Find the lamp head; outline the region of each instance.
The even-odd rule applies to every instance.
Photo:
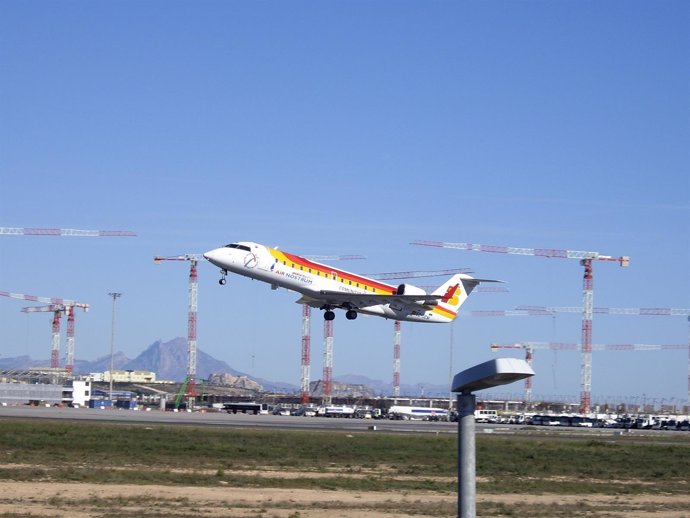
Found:
[[[512,358],[498,358],[474,366],[455,375],[451,388],[452,392],[468,393],[493,387],[511,383],[535,375],[534,371],[525,360]]]

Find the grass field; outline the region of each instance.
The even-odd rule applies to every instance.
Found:
[[[403,435],[374,433],[304,432],[232,429],[228,428],[104,424],[4,420],[0,422],[0,482],[38,482],[206,488],[268,488],[293,491],[381,493],[372,506],[389,517],[401,515],[390,495],[412,493],[445,497],[433,505],[431,497],[417,506],[405,505],[405,515],[453,516],[457,482],[457,447],[455,435]],[[477,494],[493,496],[478,501],[478,513],[482,516],[617,516],[630,497],[649,499],[650,503],[645,515],[636,503],[636,514],[624,513],[620,516],[658,516],[660,495],[666,499],[663,516],[690,517],[690,440],[658,444],[620,437],[615,442],[603,440],[484,436],[477,436]],[[101,501],[88,516],[119,516],[119,508],[142,507],[135,496]],[[286,514],[261,506],[251,516],[312,516],[298,504]],[[618,505],[605,504],[599,510],[586,500],[593,495],[603,495]],[[540,502],[530,502],[529,494],[555,499],[559,504],[544,509]],[[58,511],[65,504],[63,496],[56,496],[50,505]],[[334,516],[354,516],[351,510],[336,509]],[[154,504],[150,511],[142,510],[140,516],[158,516]],[[177,516],[204,516],[186,510]],[[0,516],[30,516],[9,511]],[[686,439],[684,435],[669,434],[670,439]],[[365,505],[356,516],[368,516]],[[568,495],[573,500],[559,499],[558,495]]]

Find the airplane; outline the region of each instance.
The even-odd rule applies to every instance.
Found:
[[[482,282],[502,282],[485,279],[477,279],[465,274],[456,274],[431,293],[411,284],[390,285],[376,280],[342,270],[273,248],[252,242],[237,242],[203,253],[204,258],[220,269],[221,277],[218,284],[225,285],[228,273],[234,273],[270,284],[272,289],[283,288],[298,292],[303,296],[295,302],[324,310],[324,320],[332,320],[336,317],[333,309],[344,309],[347,320],[355,320],[359,313],[402,321],[437,323],[453,322],[458,313],[458,309],[477,285]]]
[[[410,420],[426,420],[431,421],[446,420],[448,416],[448,411],[445,409],[432,407],[394,406],[389,407],[388,414],[389,418],[393,419]]]

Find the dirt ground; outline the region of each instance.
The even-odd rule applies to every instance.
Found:
[[[147,485],[111,485],[84,483],[28,482],[0,481],[0,516],[70,517],[77,518],[100,516],[195,516],[205,517],[362,518],[445,516],[456,515],[457,494],[440,494],[420,491],[390,492],[354,492],[319,490],[258,488],[236,488],[221,484],[220,487],[190,487]],[[535,505],[537,509],[574,506],[606,509],[605,514],[587,512],[587,516],[658,518],[690,518],[690,495],[643,495],[637,496],[583,495],[505,495],[479,494],[477,500],[478,510],[483,504],[497,510],[483,516],[529,516],[518,512],[509,512],[515,505]],[[537,516],[549,516],[548,512]],[[505,514],[500,509],[508,510]]]

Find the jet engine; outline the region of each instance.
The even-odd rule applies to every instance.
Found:
[[[417,302],[425,304],[430,306],[434,306],[438,304],[438,301],[435,299],[427,299],[428,295],[425,290],[413,285],[409,284],[400,284],[397,289],[396,294],[399,295],[418,295],[420,296]]]
[[[416,286],[409,284],[400,284],[397,289],[396,295],[421,295],[422,300],[427,294],[426,291]]]

